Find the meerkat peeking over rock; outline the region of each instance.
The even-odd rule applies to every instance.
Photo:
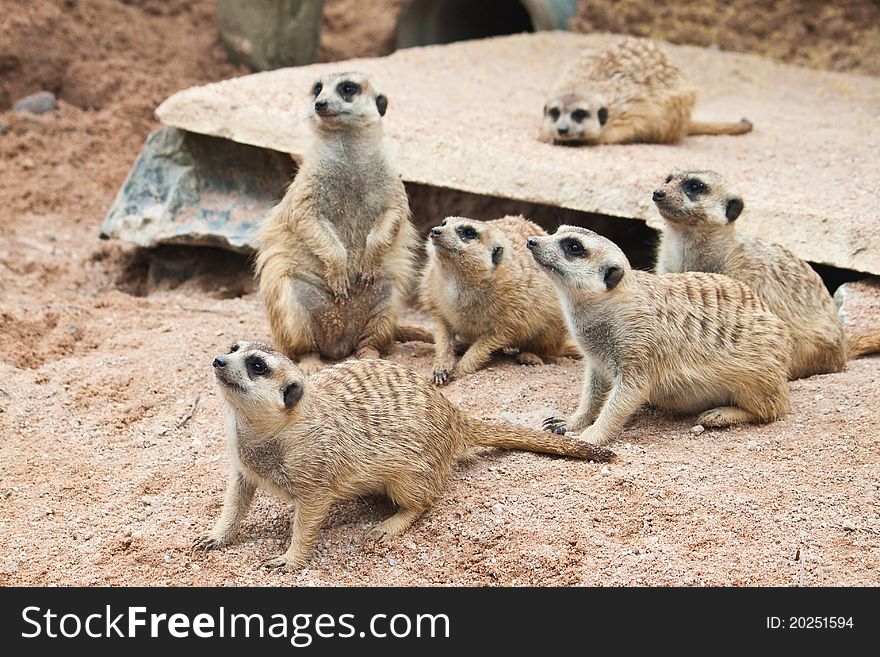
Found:
[[[530,365],[542,364],[544,358],[563,356],[580,357],[578,349],[570,340],[555,291],[545,274],[537,268],[525,245],[528,235],[547,234],[537,225],[520,216],[509,216],[486,222],[451,216],[430,230],[427,246],[428,262],[421,283],[420,302],[432,315],[435,324],[433,378],[438,386],[447,383],[451,377],[469,374],[486,365],[494,352],[503,349],[518,349],[517,362]],[[468,346],[464,354],[456,363],[455,343]]]
[[[600,50],[584,52],[570,64],[556,84],[544,107],[540,138],[549,143],[572,145],[585,145],[639,142],[671,143],[679,141],[688,135],[738,135],[751,131],[752,125],[746,118],[737,123],[713,123],[692,121],[691,116],[696,98],[696,92],[679,69],[671,63],[654,41],[627,36]]]
[[[579,408],[568,419],[548,418],[543,426],[557,432],[576,431],[581,439],[602,446],[615,438],[630,417],[643,403],[680,413],[699,413],[698,422],[706,426],[721,427],[740,423],[773,421],[788,411],[787,356],[790,347],[787,327],[743,284],[723,275],[699,273],[657,275],[632,270],[624,253],[609,240],[585,229],[562,225],[553,236],[532,236],[527,242],[534,258],[557,287],[569,325],[585,356],[586,372]]]
[[[659,248],[656,268],[658,273],[697,271],[725,274],[745,284],[787,325],[792,339],[788,370],[789,377],[793,379],[843,370],[848,359],[880,351],[880,329],[849,334],[845,334],[832,298],[821,279],[808,263],[781,246],[744,236],[736,232],[735,225],[744,207],[742,198],[721,175],[713,171],[675,170],[666,177],[664,184],[653,192],[653,199],[666,224]]]
[[[419,237],[409,220],[409,204],[403,184],[386,155],[380,122],[389,102],[366,77],[356,72],[327,75],[314,83],[309,117],[314,139],[293,182],[279,205],[275,207],[259,230],[256,269],[260,296],[267,310],[273,336],[280,350],[310,371],[321,367],[320,356],[336,360],[355,354],[359,357],[376,357],[390,347],[396,335],[404,339],[431,339],[428,332],[396,325],[399,312],[414,282],[414,259]]]
[[[314,543],[333,503],[368,494],[386,494],[400,510],[370,531],[373,538],[389,541],[403,532],[439,499],[454,462],[470,445],[534,451],[584,459],[607,460],[615,456],[608,450],[568,437],[510,425],[475,420],[458,411],[434,386],[412,371],[383,360],[350,361],[324,369],[308,378],[289,358],[261,343],[242,341],[233,344],[228,354],[214,359],[214,371],[227,407],[226,438],[231,467],[223,509],[212,530],[196,539],[193,546],[205,550],[223,547],[233,538],[252,501],[257,488],[267,489],[295,503],[290,547],[284,554],[266,560],[263,565],[297,571],[308,563]]]

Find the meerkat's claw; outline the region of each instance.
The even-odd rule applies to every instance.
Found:
[[[559,435],[566,435],[565,419],[552,416],[545,419],[542,424],[542,427],[546,430]]]
[[[279,569],[288,572],[300,569],[294,564],[290,563],[285,555],[277,555],[263,560],[260,565],[260,569]]]
[[[208,532],[195,538],[191,545],[192,551],[201,551],[205,552],[220,548],[226,543],[213,537]]]
[[[433,381],[435,385],[440,386],[446,385],[450,379],[450,375],[449,370],[444,368],[439,370],[434,370],[433,375]]]

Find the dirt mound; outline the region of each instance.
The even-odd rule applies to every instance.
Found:
[[[689,44],[764,55],[798,65],[829,70],[880,75],[880,4],[875,0],[848,0],[832,3],[821,0],[784,0],[777,2],[758,0],[690,0],[660,5],[642,0],[580,0],[578,16],[571,21],[570,29],[583,32],[601,31],[632,34],[666,40],[678,44]]]

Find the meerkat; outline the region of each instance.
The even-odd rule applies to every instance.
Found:
[[[472,373],[488,363],[493,353],[502,349],[517,350],[516,359],[520,364],[541,365],[544,358],[563,356],[579,357],[579,349],[569,340],[568,331],[554,289],[544,273],[536,267],[525,246],[526,238],[533,234],[546,234],[539,226],[520,216],[507,216],[497,220],[485,222],[459,217],[449,217],[431,229],[426,247],[428,260],[420,286],[420,304],[433,316],[435,352],[433,367],[433,381],[442,386],[454,377]],[[468,346],[460,360],[456,362],[456,344]]]
[[[349,361],[324,369],[308,377],[289,358],[261,343],[241,341],[234,343],[228,353],[213,360],[214,371],[227,407],[226,434],[231,467],[223,509],[212,530],[193,541],[196,549],[216,549],[231,541],[258,488],[263,488],[295,502],[290,548],[282,555],[265,560],[264,566],[298,570],[307,563],[319,531],[333,503],[367,494],[386,494],[400,509],[369,532],[374,539],[388,541],[401,534],[437,500],[449,476],[453,462],[471,445],[526,450],[593,460],[609,460],[614,452],[567,437],[510,425],[480,421],[464,415],[431,384],[413,371],[383,360]]]
[[[675,170],[666,177],[664,184],[653,192],[653,199],[666,224],[658,250],[656,269],[659,274],[694,271],[725,274],[745,284],[780,318],[787,324],[792,338],[788,372],[791,379],[843,370],[848,359],[880,351],[880,330],[845,334],[834,303],[822,280],[807,262],[781,246],[740,235],[735,230],[735,222],[744,209],[743,199],[720,174],[713,171]]]
[[[608,444],[621,430],[630,416],[643,404],[681,413],[699,413],[698,422],[704,426],[720,427],[749,422],[771,422],[789,409],[786,369],[790,338],[786,327],[747,286],[724,275],[699,273],[657,275],[633,270],[623,252],[609,240],[581,227],[561,226],[553,236],[534,236],[527,239],[534,258],[547,272],[557,288],[568,323],[585,356],[587,367],[579,407],[567,420],[554,417],[545,419],[544,427],[557,433],[578,432],[581,439],[599,445]]]
[[[430,339],[430,333],[413,327],[396,327],[398,314],[414,283],[414,260],[419,238],[409,219],[408,199],[402,181],[388,159],[383,142],[381,121],[389,102],[362,73],[341,73],[324,76],[312,85],[312,104],[308,113],[313,140],[288,191],[259,229],[256,268],[260,296],[266,308],[274,339],[280,350],[310,371],[321,367],[321,356],[337,361],[354,353],[359,357],[376,357],[390,347],[396,332],[399,339]]]
[[[691,117],[697,93],[677,66],[673,65],[654,41],[627,36],[600,50],[583,52],[570,64],[556,84],[545,105],[540,132],[541,141],[569,145],[645,142],[650,143],[674,143],[689,135],[740,135],[752,130],[752,123],[745,118],[737,123],[696,122]]]

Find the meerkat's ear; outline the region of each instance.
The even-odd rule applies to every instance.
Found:
[[[598,118],[600,125],[604,126],[607,121],[608,117],[608,109],[605,107],[600,107],[597,113]]]
[[[298,382],[290,382],[283,390],[283,394],[284,404],[286,408],[290,409],[294,407],[302,397],[303,393],[302,385]]]
[[[725,206],[725,215],[729,223],[732,222],[738,218],[744,208],[744,204],[741,198],[735,196],[728,199]]]
[[[388,102],[387,97],[383,94],[377,95],[375,100],[378,112],[380,116],[384,116],[387,110]]]
[[[617,286],[624,275],[623,269],[615,265],[607,265],[604,270],[604,281],[607,289],[612,289]]]
[[[497,266],[500,262],[503,254],[504,248],[500,245],[495,245],[492,251],[492,257],[491,255],[493,265]]]

